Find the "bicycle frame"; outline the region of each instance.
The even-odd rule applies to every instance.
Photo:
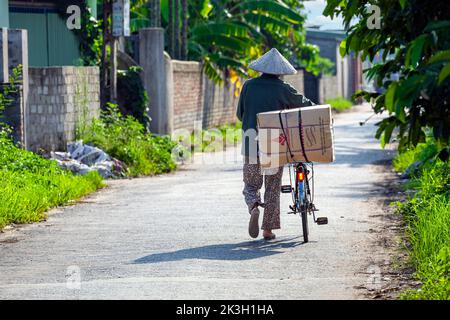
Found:
[[[295,163],[289,164],[289,169],[290,185],[282,186],[281,193],[291,193],[293,202],[293,206],[289,206],[292,211],[292,214],[300,213],[302,224],[304,243],[308,242],[309,235],[308,220],[308,215],[312,213],[314,222],[320,225],[327,224],[329,220],[325,217],[318,217],[316,220],[315,211],[318,211],[313,203],[314,197],[314,169],[312,163],[300,163]],[[293,186],[291,167],[294,168],[295,181]]]
[[[294,172],[295,176],[294,196],[295,202],[295,208],[299,211],[300,211],[302,206],[306,200],[305,185],[305,171],[302,165],[298,164],[295,168]]]

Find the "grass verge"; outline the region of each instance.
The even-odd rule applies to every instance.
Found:
[[[353,104],[351,101],[342,97],[336,97],[338,98],[329,99],[325,101],[326,104],[330,104],[332,109],[338,112],[340,112],[352,108]]]
[[[184,157],[189,158],[194,152],[214,152],[225,151],[227,147],[234,146],[242,139],[242,122],[236,122],[238,123],[222,125],[216,128],[212,128],[199,130],[190,131],[184,130],[180,131],[175,134],[175,139],[180,145]]]
[[[0,230],[10,223],[28,223],[40,221],[46,218],[45,212],[50,208],[68,203],[71,200],[77,199],[102,187],[103,183],[100,175],[96,171],[83,176],[75,176],[70,172],[60,169],[55,162],[43,158],[31,152],[17,148],[9,138],[9,132],[2,130],[0,134],[0,181],[2,197],[0,204]]]
[[[406,202],[398,203],[398,210],[403,216],[407,225],[407,236],[409,244],[408,250],[411,262],[416,271],[416,276],[423,285],[418,289],[408,290],[401,295],[401,299],[407,299],[420,300],[424,299],[445,300],[450,300],[450,163],[437,160],[432,162],[423,160],[435,149],[432,142],[420,145],[415,149],[399,155],[394,159],[394,168],[398,171],[405,171],[417,161],[423,161],[414,171],[410,171],[412,176],[405,188],[415,191]]]

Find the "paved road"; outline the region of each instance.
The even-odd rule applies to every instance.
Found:
[[[388,151],[380,151],[378,142],[373,139],[375,118],[365,128],[357,125],[371,114],[367,106],[335,117],[335,130],[337,160],[333,165],[316,165],[316,202],[321,214],[329,217],[329,225],[323,226],[310,225],[310,243],[302,244],[300,217],[282,214],[282,229],[277,232],[277,240],[269,243],[250,239],[247,233],[248,214],[242,199],[241,161],[204,166],[191,165],[173,174],[143,179],[112,181],[109,188],[88,198],[82,203],[54,211],[46,222],[19,228],[0,235],[0,298],[125,299],[344,299],[363,298],[363,290],[355,288],[371,280],[371,273],[383,258],[383,249],[377,246],[374,232],[382,223],[383,212],[379,203],[379,187],[375,187],[383,178],[385,173],[379,169],[379,161],[390,156]],[[282,207],[287,208],[290,195],[282,195]]]

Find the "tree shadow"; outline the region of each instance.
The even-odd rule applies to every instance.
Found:
[[[177,261],[188,259],[220,260],[229,261],[250,260],[272,255],[284,253],[283,249],[287,249],[294,248],[303,244],[303,241],[297,241],[298,237],[283,239],[268,242],[263,240],[257,241],[251,241],[229,244],[221,244],[204,246],[168,252],[152,254],[140,258],[133,261],[132,264],[149,264],[153,263]]]

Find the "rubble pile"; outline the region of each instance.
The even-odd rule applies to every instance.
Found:
[[[96,147],[84,144],[81,140],[74,142],[67,143],[67,152],[51,152],[51,159],[56,160],[58,164],[61,168],[69,170],[75,174],[79,174],[82,175],[92,171],[96,171],[104,178],[115,178],[124,176],[126,169],[126,165],[122,162],[109,156],[106,152]]]

